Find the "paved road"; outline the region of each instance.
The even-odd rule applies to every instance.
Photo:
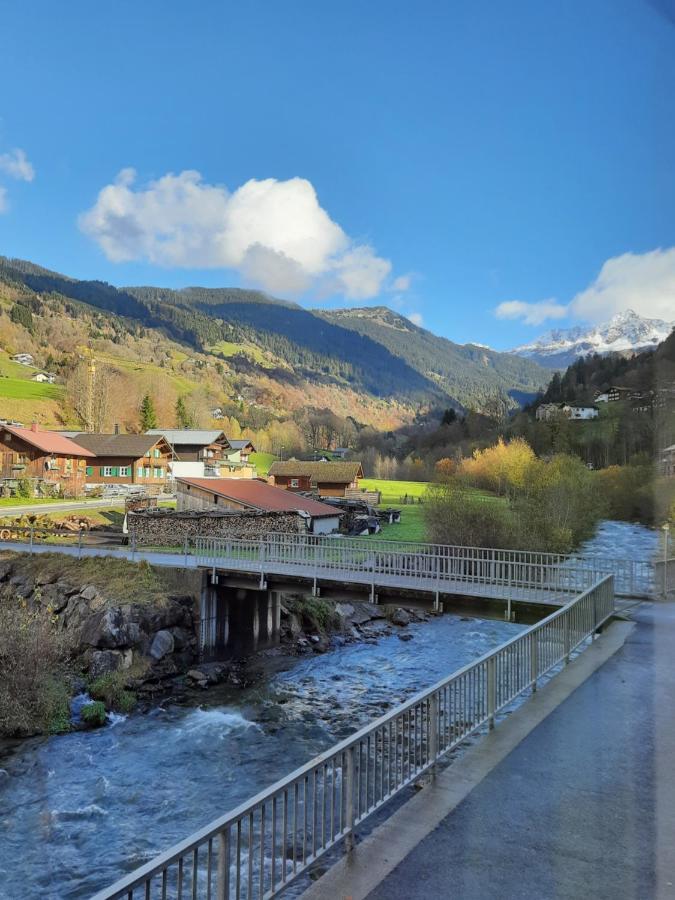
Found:
[[[73,511],[100,508],[125,507],[125,497],[116,497],[107,499],[50,502],[37,504],[28,504],[12,506],[0,506],[0,517],[36,513],[45,513],[67,511]]]
[[[0,506],[0,517],[34,513],[65,512],[100,508],[125,507],[125,495],[106,498],[100,498],[88,500],[84,499],[69,501],[50,502],[37,504],[19,504],[11,506]],[[169,495],[160,497],[161,500],[171,500],[175,498]]]
[[[675,604],[658,603],[636,613],[638,623],[625,645],[537,727],[368,895],[368,900],[396,900],[458,898],[462,900],[580,900],[649,900],[675,896]]]

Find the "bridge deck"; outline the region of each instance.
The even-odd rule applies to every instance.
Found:
[[[490,583],[474,580],[445,578],[439,579],[423,575],[375,573],[365,568],[361,570],[332,567],[323,569],[300,563],[286,563],[272,560],[262,565],[254,560],[221,559],[210,562],[202,558],[198,560],[200,567],[213,568],[214,564],[217,571],[246,573],[254,575],[275,576],[303,579],[313,582],[316,577],[318,583],[349,584],[370,588],[381,589],[422,592],[435,596],[437,592],[441,594],[466,596],[500,600],[546,604],[557,607],[562,605],[573,596],[573,592],[526,587],[499,583]]]

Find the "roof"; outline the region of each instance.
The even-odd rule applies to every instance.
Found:
[[[284,462],[274,462],[269,470],[269,476],[289,476],[294,477],[309,476],[312,481],[323,482],[349,483],[363,476],[361,462],[312,462],[293,460]]]
[[[251,508],[266,511],[291,511],[304,512],[313,518],[334,517],[339,514],[333,507],[315,500],[278,488],[256,479],[218,478],[176,478],[177,482],[207,491],[227,499],[241,503]]]
[[[36,430],[32,428],[4,425],[2,428],[40,450],[47,453],[69,456],[93,457],[94,453],[67,437],[55,432]]]
[[[248,446],[254,447],[252,441],[245,439],[228,439],[228,443],[233,450],[239,450],[243,449]]]
[[[169,443],[174,446],[179,445],[197,445],[206,446],[216,442],[222,438],[225,442],[229,444],[225,435],[221,430],[176,429],[151,429],[146,432],[147,435],[164,436]]]
[[[73,436],[73,441],[89,450],[97,457],[110,456],[128,457],[137,459],[143,456],[158,443],[162,440],[163,435],[147,434],[122,434],[90,433],[80,433]]]

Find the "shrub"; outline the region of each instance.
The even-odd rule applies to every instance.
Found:
[[[468,546],[480,546],[506,548],[518,547],[519,543],[516,524],[506,504],[481,500],[459,489],[455,482],[431,488],[428,495],[428,502],[424,510],[429,540],[433,543],[444,543]]]
[[[137,700],[136,694],[126,688],[128,684],[133,678],[135,673],[132,669],[124,671],[120,670],[103,675],[90,682],[89,687],[89,693],[96,700],[102,701],[106,707],[124,713],[128,713],[135,707]]]
[[[94,701],[84,705],[81,710],[81,717],[84,723],[90,727],[98,727],[103,726],[106,722],[106,711],[105,704],[100,701]]]
[[[18,482],[16,490],[16,497],[22,499],[30,499],[33,495],[32,482],[27,478],[21,478]]]
[[[67,666],[70,654],[70,646],[67,637],[56,629],[46,611],[29,611],[24,601],[3,597],[0,601],[0,723],[0,734],[22,736],[48,731],[55,732],[67,730],[69,723]]]

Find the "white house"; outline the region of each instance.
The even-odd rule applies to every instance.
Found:
[[[596,407],[582,407],[567,405],[563,405],[562,412],[569,418],[575,420],[589,420],[597,418],[599,413]]]
[[[54,374],[45,372],[37,372],[31,376],[32,380],[36,382],[53,384],[57,378]]]

